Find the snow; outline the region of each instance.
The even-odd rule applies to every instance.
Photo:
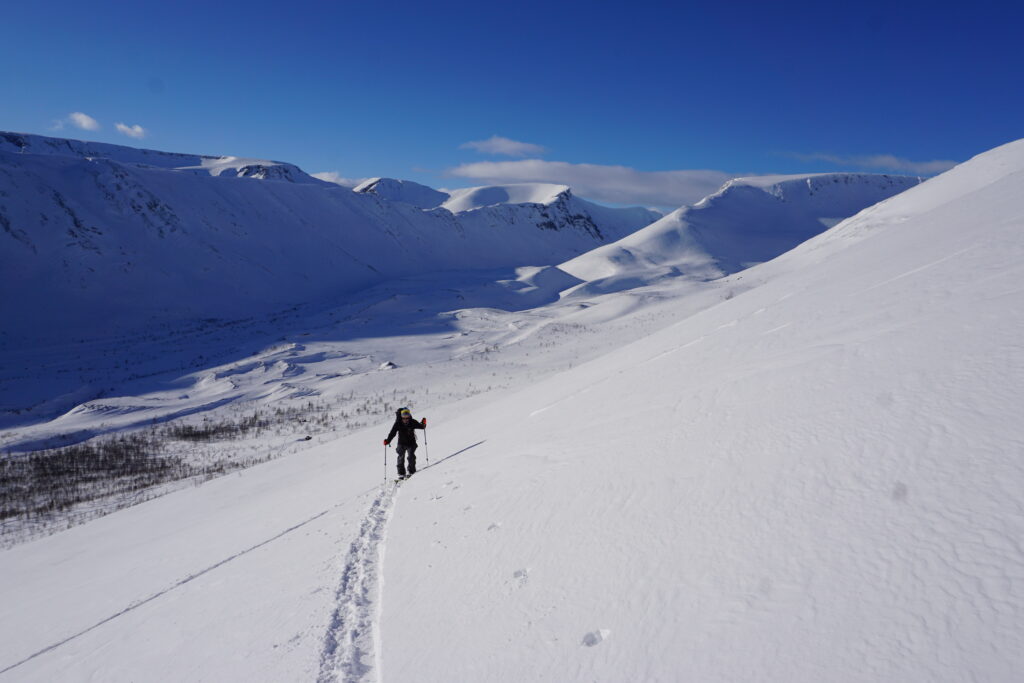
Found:
[[[627,268],[636,286],[600,292],[570,265],[498,273],[420,275],[376,285],[357,301],[220,333],[254,337],[256,356],[206,364],[177,388],[245,402],[287,384],[317,389],[322,397],[373,396],[373,422],[366,430],[318,434],[307,446],[276,442],[275,448],[295,451],[280,458],[0,551],[0,680],[524,681],[619,680],[1014,681],[1024,669],[1024,484],[1020,339],[1024,338],[1024,140],[987,153],[878,204],[781,256],[711,282],[666,274],[684,248],[656,262],[649,251]],[[394,404],[410,404],[417,418],[429,417],[429,443],[420,444],[421,471],[398,487],[381,483],[394,473],[394,451],[382,448]],[[809,194],[830,191],[816,179],[769,185],[772,195],[742,194],[770,207],[782,196],[803,207],[791,214],[803,220],[829,217]],[[660,240],[685,232],[680,216],[733,208],[734,216],[760,216],[732,192],[765,194],[765,188],[733,187],[719,197],[678,213]],[[744,255],[705,248],[714,268]],[[200,349],[218,338],[210,331],[196,333]]]
[[[556,205],[504,205],[458,217],[443,209],[431,211],[317,180],[291,165],[243,158],[170,154],[102,144],[5,133],[0,134],[0,241],[0,285],[6,291],[19,290],[20,296],[0,299],[0,315],[6,322],[0,346],[40,346],[71,335],[88,340],[111,331],[130,334],[157,324],[184,325],[211,318],[234,320],[272,313],[297,304],[328,300],[392,279],[440,271],[550,265],[632,232],[652,219],[635,211],[604,212],[598,221],[567,200]]]
[[[804,181],[808,179],[820,178],[824,176],[832,176],[837,174],[820,173],[814,174],[769,174],[757,176],[742,176],[727,181],[723,187],[723,191],[728,188],[736,186],[747,186],[762,189],[767,189],[773,186],[790,183],[793,181]],[[848,174],[838,174],[839,175],[850,175]]]
[[[276,162],[272,162],[264,160],[248,158],[241,158],[233,156],[215,158],[203,158],[199,166],[185,167],[178,167],[177,170],[201,170],[207,172],[212,176],[220,176],[226,172],[233,175],[239,174],[242,169],[253,167],[263,166],[268,167],[281,165]]]
[[[449,198],[448,194],[411,181],[386,178],[371,178],[353,188],[354,193],[370,193],[392,201],[402,202],[424,209],[435,208],[439,206]]]
[[[109,144],[6,132],[0,132],[0,151],[22,155],[39,155],[77,158],[90,161],[98,159],[105,159],[126,165],[192,172],[202,175],[218,176],[226,172],[231,176],[243,175],[243,169],[278,167],[277,174],[291,181],[317,184],[322,182],[304,173],[294,165],[268,160],[231,156],[216,156],[174,153]]]
[[[783,257],[766,283],[653,335],[436,430],[454,444],[486,441],[405,490],[388,536],[382,642],[403,644],[384,657],[388,678],[431,680],[1013,680],[1024,664],[1018,646],[1024,624],[1021,482],[1020,362],[1024,147],[1023,141],[955,170],[932,191],[928,184],[879,206],[877,215],[903,217],[901,223],[877,222],[873,236],[808,264],[814,244]],[[1010,156],[1015,170],[980,189],[972,167],[1002,162]],[[949,198],[940,215],[928,209],[940,194]],[[441,625],[445,635],[426,639],[421,634]],[[743,278],[766,277],[755,268]]]
[[[496,186],[475,187],[451,190],[449,199],[441,205],[452,212],[457,213],[499,204],[518,203],[549,204],[569,190],[569,186],[543,183],[519,183]]]
[[[919,183],[921,179],[899,176],[860,174],[816,174],[735,179],[726,183],[721,190],[693,206],[683,207],[614,243],[602,246],[563,263],[560,267],[572,275],[587,281],[608,280],[590,286],[614,287],[617,279],[633,278],[638,271],[648,276],[655,270],[705,279],[721,276],[773,258],[807,240],[838,221]]]

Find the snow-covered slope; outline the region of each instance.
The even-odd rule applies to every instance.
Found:
[[[690,317],[684,299],[663,301],[653,314],[683,319],[655,334],[506,397],[445,406],[424,394],[415,413],[430,415],[430,443],[421,447],[421,472],[397,489],[379,487],[387,413],[377,427],[0,553],[0,681],[167,680],[476,681],[1014,681],[1024,669],[1023,507],[1021,340],[1024,336],[1024,140],[989,152],[853,218],[781,257],[725,280],[739,294]],[[427,390],[449,370],[433,362],[404,380]],[[483,356],[474,360],[484,382],[496,367]],[[537,353],[519,372],[534,372],[545,358]],[[547,344],[571,349],[574,338],[562,335]],[[586,316],[605,299],[596,297],[578,310]]]
[[[388,178],[371,178],[353,188],[353,191],[358,193],[373,194],[387,200],[402,202],[424,209],[435,208],[448,199],[448,194],[411,181]]]
[[[640,207],[613,208],[592,203],[576,197],[568,186],[537,183],[479,187],[452,191],[451,198],[439,207],[453,212],[462,223],[490,231],[501,225],[521,223],[537,225],[546,230],[561,231],[568,226],[591,235],[602,244],[631,234],[661,217],[657,212]]]
[[[246,159],[172,154],[108,145],[6,133],[0,136],[0,288],[9,293],[0,304],[6,340],[71,334],[88,336],[119,325],[136,327],[145,322],[205,318],[238,318],[344,293],[396,277],[439,271],[547,265],[586,251],[644,225],[633,218],[602,222],[573,212],[573,205],[502,207],[463,218],[442,209],[431,211],[320,181],[287,164]]]
[[[446,193],[410,181],[385,178],[374,178],[353,189],[361,193],[371,193],[393,201],[398,201],[426,209],[441,208],[459,216],[460,220],[477,225],[484,229],[498,225],[519,223],[536,224],[550,230],[560,230],[569,225],[599,237],[602,241],[613,240],[632,233],[660,218],[661,213],[641,207],[607,207],[576,197],[567,185],[536,183],[521,183],[456,189]]]
[[[5,132],[0,132],[0,152],[30,155],[44,155],[93,159],[105,159],[125,164],[191,172],[201,175],[283,180],[315,184],[326,184],[308,175],[293,165],[281,162],[250,158],[172,153],[110,144]]]
[[[583,280],[630,279],[642,272],[647,278],[659,272],[683,273],[700,278],[718,277],[775,257],[859,211],[918,184],[921,179],[899,176],[842,173],[790,176],[770,176],[734,179],[725,184],[722,189],[693,206],[682,207],[648,226],[614,243],[596,249],[562,264],[561,269]]]
[[[451,212],[457,213],[500,204],[549,204],[559,199],[559,196],[568,191],[569,187],[565,185],[538,183],[519,183],[503,185],[475,187],[452,190],[449,197],[442,205]]]
[[[384,675],[390,680],[561,680],[1010,681],[1024,669],[1024,550],[1022,432],[1024,299],[1024,140],[986,154],[872,209],[779,260],[741,275],[762,285],[641,341],[443,427],[431,437],[468,450],[403,489],[387,538],[381,637]],[[446,626],[435,638],[419,636],[439,623]]]

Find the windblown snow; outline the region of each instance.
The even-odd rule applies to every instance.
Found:
[[[867,182],[838,175],[741,181],[626,238],[557,267],[539,262],[510,276],[423,273],[362,292],[358,301],[219,331],[279,341],[244,354],[237,350],[188,374],[159,375],[109,400],[103,418],[67,415],[91,430],[147,406],[192,400],[274,404],[290,392],[314,391],[323,400],[357,395],[369,404],[365,426],[296,444],[295,435],[247,437],[244,448],[275,447],[290,454],[0,551],[0,681],[106,680],[534,681],[1013,681],[1024,671],[1024,505],[1024,435],[1018,418],[1024,398],[1024,140],[992,150],[924,183],[877,176]],[[381,447],[396,405],[409,405],[430,424],[415,477],[395,486],[393,449]],[[88,185],[94,181],[76,165],[67,174]],[[407,203],[387,217],[424,210]],[[825,222],[854,214],[822,233]],[[202,349],[214,338],[197,330]]]

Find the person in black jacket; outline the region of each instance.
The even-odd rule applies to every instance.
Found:
[[[426,429],[426,417],[421,421],[413,420],[410,411],[406,408],[401,408],[397,413],[396,420],[387,438],[384,442],[385,446],[389,445],[397,433],[398,437],[397,454],[397,467],[399,478],[403,479],[413,475],[416,471],[416,459],[415,454],[417,447],[417,442],[415,434],[415,429]],[[408,462],[408,470],[406,470],[405,461],[407,455]]]

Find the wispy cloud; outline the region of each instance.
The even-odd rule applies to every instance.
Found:
[[[100,125],[98,121],[92,117],[82,112],[73,112],[64,119],[56,123],[58,128],[62,128],[64,123],[67,123],[81,129],[93,131],[100,129]]]
[[[545,147],[535,144],[517,141],[496,135],[486,140],[465,142],[459,149],[472,149],[487,154],[499,155],[516,157],[537,156],[543,155],[546,151]]]
[[[851,156],[845,156],[821,153],[806,154],[794,153],[792,157],[805,161],[823,161],[840,166],[851,166],[859,168],[885,170],[918,174],[923,175],[935,175],[946,171],[958,164],[959,162],[948,160],[914,161],[888,154],[882,154]]]
[[[138,125],[129,126],[119,122],[114,124],[117,131],[127,136],[138,139],[142,139],[146,136],[147,132],[142,126]]]
[[[354,179],[341,176],[337,171],[328,171],[326,172],[313,173],[312,176],[321,180],[337,184],[349,188],[353,188],[364,182],[367,179]]]
[[[624,166],[610,166],[529,159],[520,161],[482,162],[464,164],[449,170],[446,175],[470,179],[479,182],[496,184],[522,182],[547,182],[569,185],[576,194],[590,199],[611,203],[649,205],[674,208],[695,202],[714,192],[726,181],[735,176],[719,171],[707,170],[642,171]]]

